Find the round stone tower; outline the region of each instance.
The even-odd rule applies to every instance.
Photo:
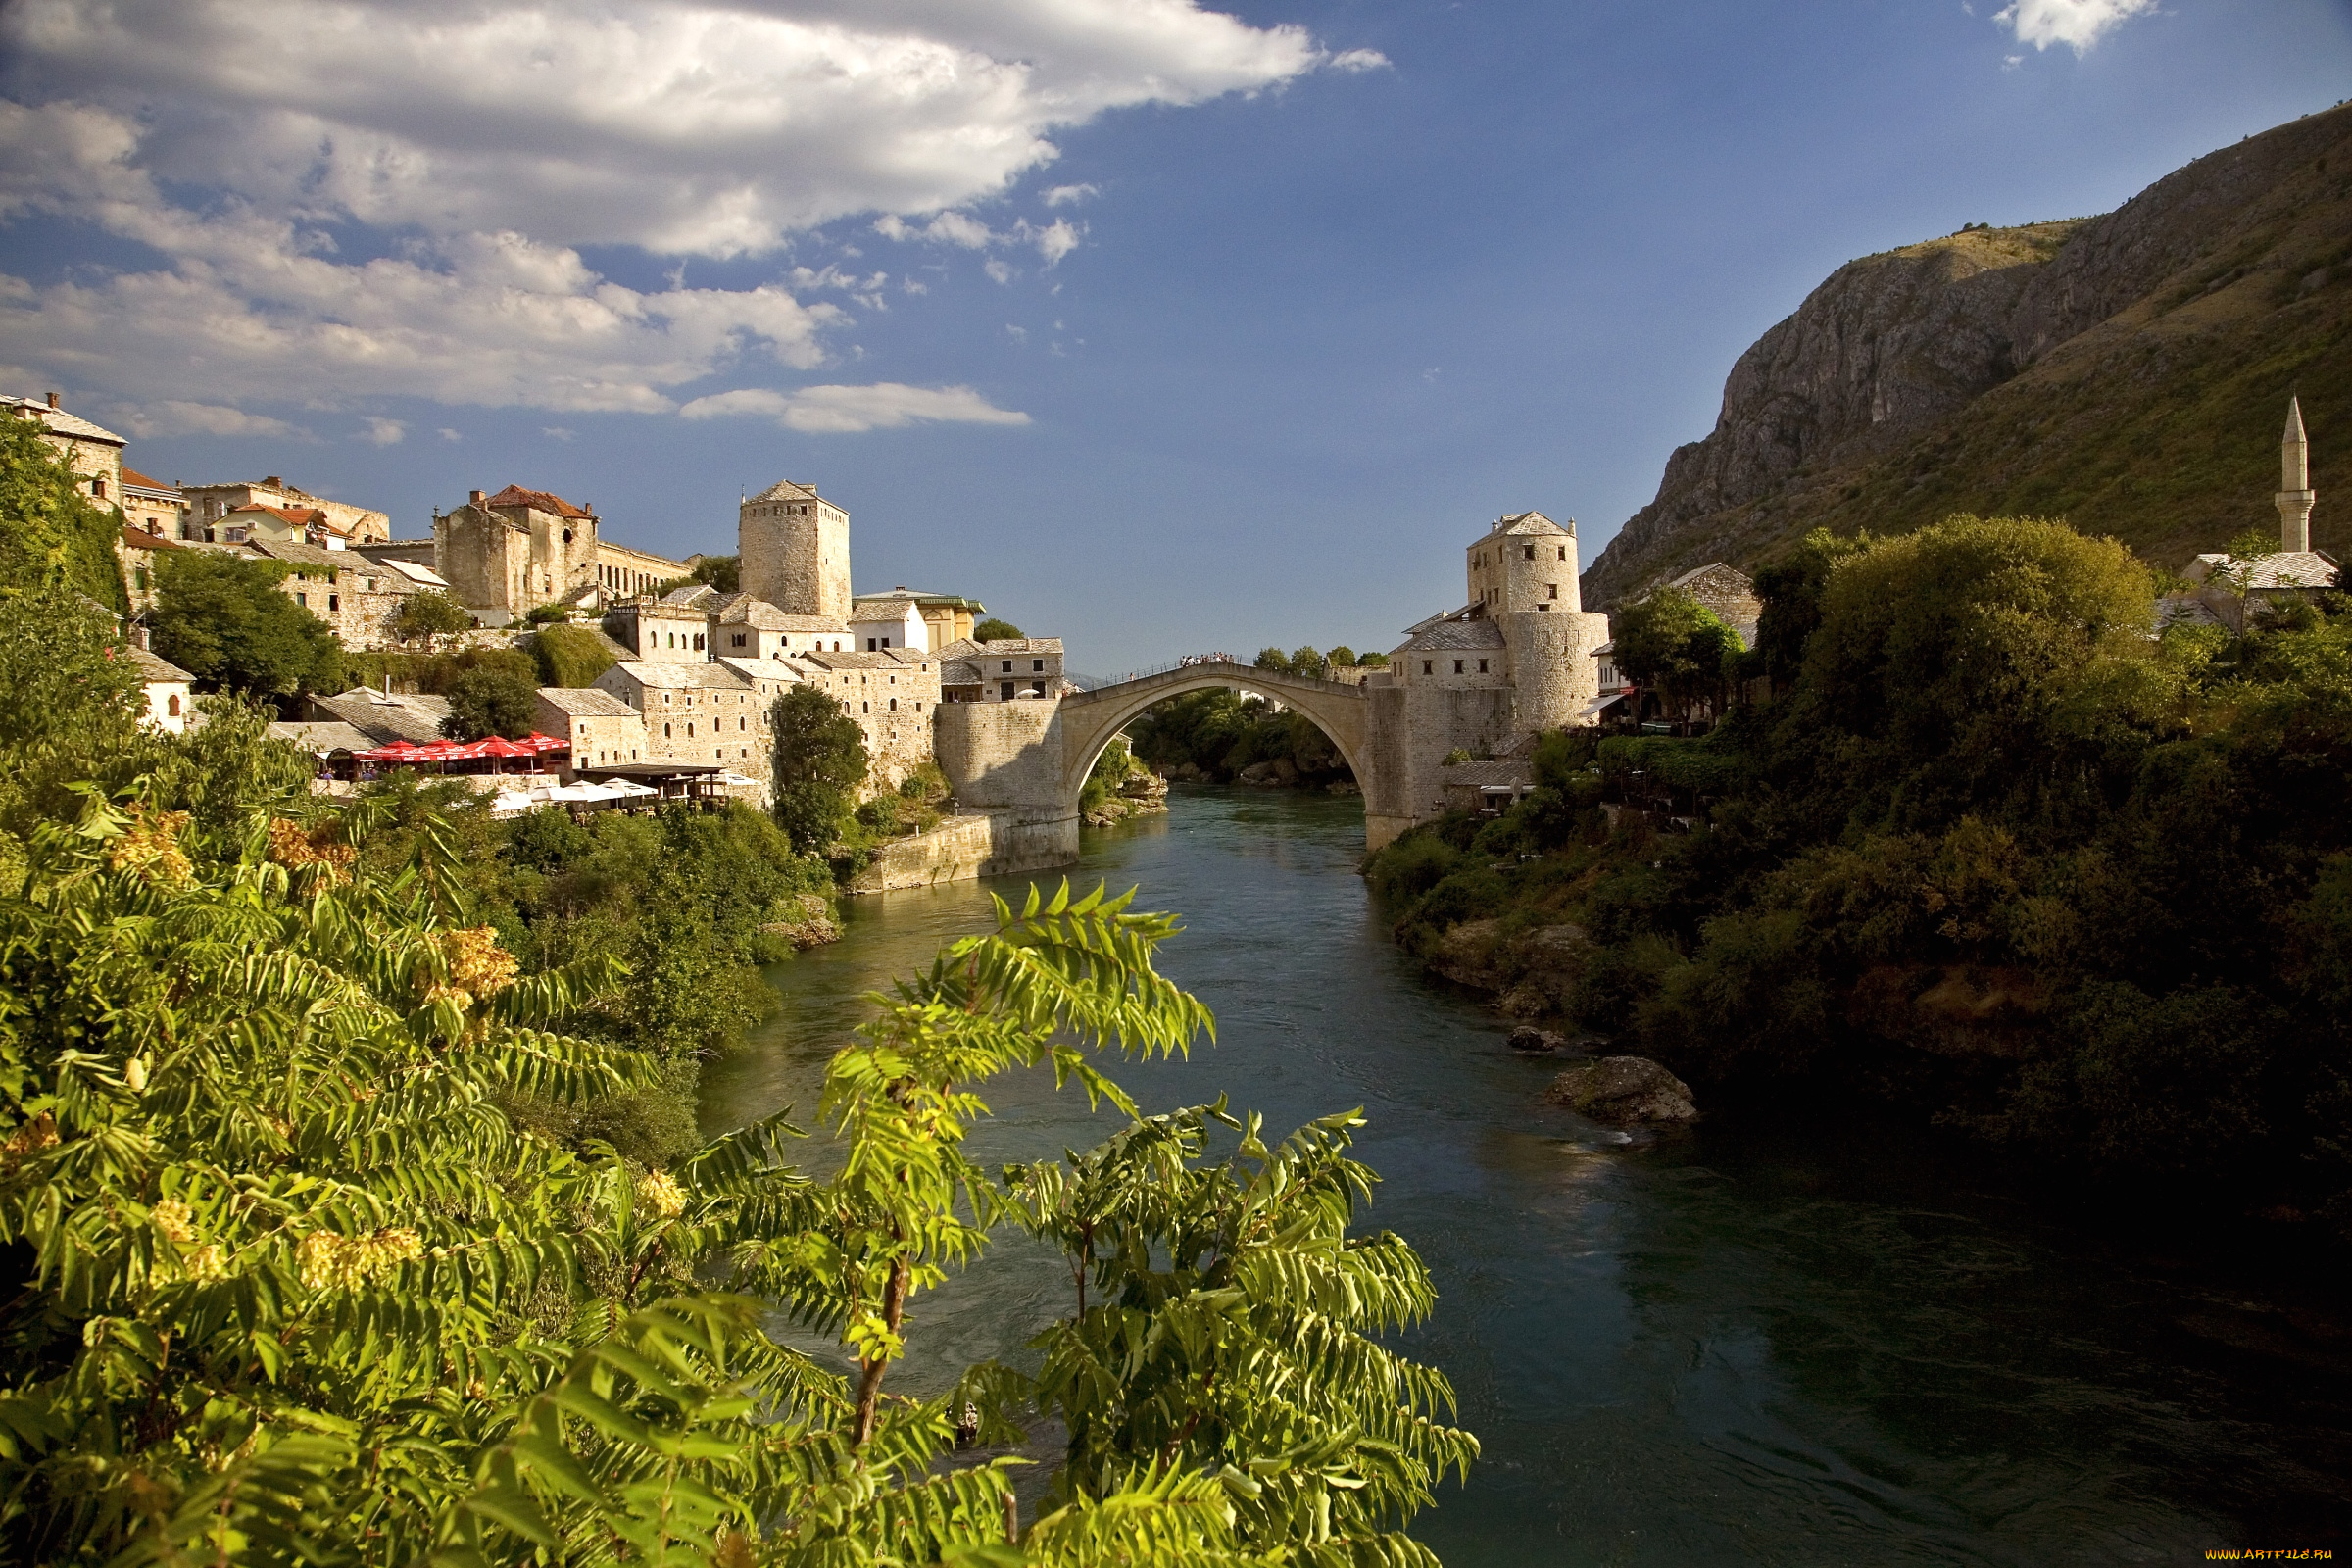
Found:
[[[849,544],[849,521],[846,512],[819,497],[813,486],[781,481],[742,503],[739,513],[739,543],[742,590],[791,614],[819,616],[846,623],[852,602]]]
[[[1608,637],[1606,617],[1581,612],[1578,548],[1573,522],[1564,527],[1538,512],[1502,517],[1466,551],[1470,598],[1501,631],[1506,647],[1516,727],[1523,732],[1589,722],[1582,710],[1597,694],[1597,671],[1590,652]]]

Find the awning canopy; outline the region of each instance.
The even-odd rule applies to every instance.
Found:
[[[536,733],[516,741],[495,736],[468,743],[445,739],[421,743],[396,740],[377,748],[353,754],[361,761],[412,765],[491,759],[538,758],[552,751],[569,751],[567,741]]]
[[[1633,689],[1628,689],[1604,696],[1586,706],[1581,711],[1581,717],[1593,718],[1613,705],[1624,701],[1633,694]]]

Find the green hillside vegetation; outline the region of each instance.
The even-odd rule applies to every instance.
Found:
[[[268,738],[264,712],[225,696],[192,735],[144,731],[109,615],[70,596],[0,585],[0,1539],[21,1562],[807,1564],[1436,1564],[1404,1528],[1477,1453],[1443,1377],[1396,1348],[1435,1301],[1428,1272],[1403,1239],[1359,1227],[1376,1177],[1348,1152],[1358,1116],[1331,1114],[1277,1140],[1219,1101],[1146,1118],[1102,1067],[1187,1050],[1214,1020],[1153,966],[1177,921],[1097,895],[1028,897],[903,981],[835,1052],[806,1123],[824,1143],[803,1169],[784,1114],[705,1141],[692,1119],[692,1063],[758,1012],[762,933],[826,875],[753,812],[496,822],[460,788],[402,779],[341,809],[310,796],[308,758]],[[923,1382],[901,1363],[941,1326],[929,1293],[1004,1238],[1046,1305],[1027,1358]],[[966,1151],[993,1083],[1045,1067],[1108,1109],[1104,1143],[986,1166]],[[1055,1434],[1042,1500],[1005,1453],[1028,1421]]]
[[[1484,975],[1518,1011],[1571,1016],[1723,1097],[1788,1092],[1860,1096],[2152,1194],[2352,1233],[2352,605],[2342,597],[2256,620],[2242,638],[2186,626],[2150,636],[2151,573],[2120,545],[2039,520],[1956,517],[1902,536],[1854,544],[1817,533],[1766,589],[1762,646],[1797,654],[1788,690],[1694,741],[1555,733],[1538,750],[1536,794],[1497,820],[1455,817],[1404,837],[1367,861],[1404,943],[1452,972]],[[1525,934],[1574,924],[1579,957]]]
[[[555,687],[581,688],[593,685],[596,679],[617,662],[605,641],[587,628],[565,624],[551,624],[540,628],[532,638],[532,656],[537,665],[538,684]]]

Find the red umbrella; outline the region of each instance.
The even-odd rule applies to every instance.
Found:
[[[474,744],[477,749],[474,755],[502,758],[525,758],[539,756],[539,748],[533,745],[530,740],[511,740],[494,735]]]

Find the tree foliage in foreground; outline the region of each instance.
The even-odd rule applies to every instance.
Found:
[[[282,564],[218,553],[191,550],[166,553],[158,567],[158,598],[152,620],[155,653],[189,671],[203,689],[270,697],[340,689],[344,676],[341,646],[332,629],[279,589],[288,569]],[[319,583],[307,591],[324,595],[327,586]]]
[[[895,988],[830,1064],[816,1117],[835,1147],[819,1181],[788,1161],[796,1129],[772,1116],[658,1167],[549,1140],[507,1114],[510,1102],[587,1105],[646,1084],[652,1058],[565,1032],[624,980],[609,953],[527,974],[471,904],[461,844],[428,813],[393,833],[385,802],[329,812],[303,793],[304,770],[242,769],[224,781],[170,765],[19,824],[0,919],[0,1253],[12,1277],[0,1313],[0,1552],[8,1561],[161,1563],[1431,1563],[1401,1531],[1443,1474],[1474,1456],[1443,1380],[1381,1343],[1430,1307],[1428,1275],[1401,1240],[1352,1231],[1373,1177],[1346,1153],[1354,1115],[1328,1117],[1276,1144],[1217,1103],[1146,1119],[1098,1062],[1185,1051],[1212,1020],[1154,965],[1175,921],[1113,899],[1032,896]],[[945,1389],[894,1382],[930,1290],[1010,1226],[1052,1241],[1068,1260],[1072,1310],[1043,1337],[1037,1372],[982,1363]],[[964,1150],[991,1079],[1041,1067],[1121,1111],[1126,1126],[1086,1154],[989,1170]],[[1044,1411],[1072,1435],[1042,1512],[1014,1506],[1015,1461],[958,1452],[959,1423],[1004,1440]],[[839,1339],[848,1371],[777,1344],[761,1325],[777,1308]],[[1222,1160],[1205,1143],[1219,1126],[1241,1135]]]

